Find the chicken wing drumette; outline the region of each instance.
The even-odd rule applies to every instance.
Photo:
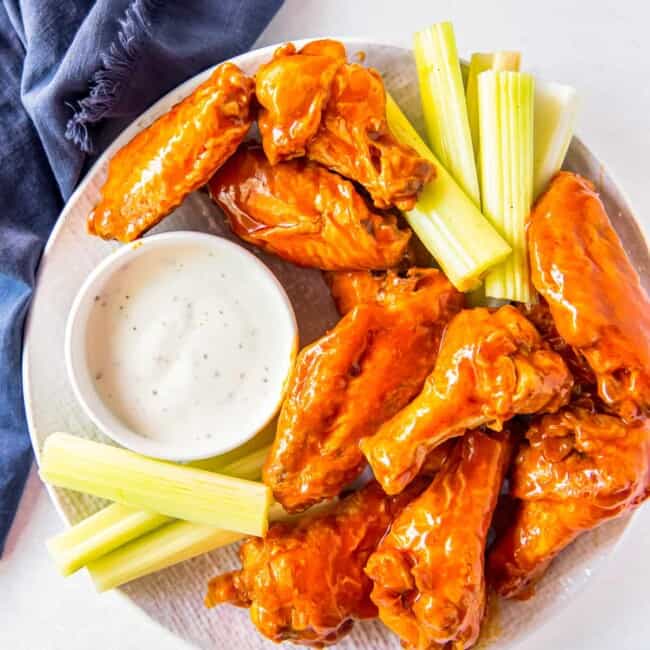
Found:
[[[259,67],[256,76],[256,96],[261,106],[258,121],[259,128],[265,153],[272,164],[305,155],[308,143],[313,139],[320,126],[322,113],[330,97],[332,81],[337,71],[346,61],[346,50],[340,42],[329,40],[311,42],[298,53],[293,43],[287,43],[276,50],[272,59]]]
[[[488,574],[490,582],[501,595],[508,597],[527,597],[532,585],[541,577],[557,554],[581,534],[632,509],[647,497],[650,477],[650,423],[646,420],[627,424],[617,417],[598,413],[571,405],[557,413],[538,418],[529,429],[515,459],[510,484],[511,496],[515,498],[513,520],[497,540],[488,558]]]
[[[555,411],[568,401],[573,383],[571,375],[562,357],[549,349],[531,323],[514,307],[506,306],[494,312],[481,308],[463,311],[454,318],[446,329],[434,369],[427,379],[422,392],[411,403],[380,427],[376,434],[361,441],[360,445],[377,479],[389,494],[398,493],[417,475],[428,453],[439,444],[470,429],[485,425],[500,430],[502,423],[516,415]]]
[[[345,315],[334,329],[300,353],[280,415],[276,437],[264,470],[264,480],[273,490],[275,498],[289,511],[299,511],[320,500],[335,496],[364,469],[365,461],[358,445],[359,439],[373,433],[381,423],[393,416],[419,392],[426,377],[434,365],[442,332],[446,323],[462,306],[463,298],[438,270],[431,269],[413,269],[404,279],[390,272],[384,279],[376,300],[358,305]]]
[[[310,43],[297,52],[291,43],[277,50],[271,62],[260,67],[256,77],[256,93],[262,108],[259,124],[264,148],[270,162],[274,162],[304,155],[363,185],[379,208],[395,207],[411,209],[421,188],[436,175],[433,165],[407,146],[400,144],[389,130],[386,119],[386,97],[382,79],[377,71],[347,62],[344,46],[336,41],[323,40]]]
[[[260,147],[241,147],[208,183],[211,197],[224,210],[232,230],[243,239],[296,264],[329,270],[346,269],[384,269],[396,265],[405,253],[411,233],[408,229],[399,229],[394,215],[377,213],[368,208],[364,199],[350,182],[321,166],[303,159],[271,165]]]
[[[588,181],[572,173],[562,172],[555,177],[546,193],[539,199],[532,213],[528,233],[533,284],[548,302],[557,330],[563,339],[585,357],[596,376],[599,395],[609,408],[625,419],[632,419],[650,413],[650,302],[592,184]]]
[[[373,581],[372,600],[378,607],[380,619],[401,638],[404,647],[414,650],[462,649],[471,647],[477,640],[486,605],[484,558],[487,534],[510,456],[510,444],[507,432],[492,437],[479,431],[471,431],[455,443],[455,447],[430,486],[398,515],[390,530],[368,562],[366,572]]]
[[[376,482],[372,482],[335,505],[333,511],[304,517],[296,522],[272,524],[265,538],[249,538],[239,550],[243,569],[217,577],[210,582],[206,602],[208,608],[225,602],[250,609],[252,621],[263,635],[277,642],[286,641],[319,647],[334,644],[349,632],[355,619],[375,618],[378,612],[370,599],[371,582],[363,570],[369,556],[385,533],[394,517],[408,501],[419,493],[423,485],[414,486],[414,490],[397,497],[387,497]]]
[[[243,140],[252,122],[251,100],[255,82],[232,63],[224,63],[216,68],[212,75],[190,95],[141,132],[119,151],[110,161],[107,179],[101,191],[101,199],[88,218],[88,231],[107,239],[117,239],[126,243],[137,238],[160,221],[179,205],[188,194],[206,183]]]

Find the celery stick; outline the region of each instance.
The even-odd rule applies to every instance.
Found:
[[[478,90],[477,79],[479,74],[487,70],[500,71],[519,71],[521,55],[515,51],[499,51],[492,53],[474,53],[471,57],[466,88],[466,98],[468,117],[475,159],[479,162],[479,132],[478,109]]]
[[[244,537],[240,534],[213,528],[208,526],[177,521],[160,528],[88,564],[88,570],[98,591],[102,592],[200,555],[230,544]],[[306,514],[288,515],[278,503],[274,503],[269,512],[269,520],[274,521],[294,520]],[[329,509],[335,505],[336,500],[314,506],[308,511],[309,515]]]
[[[457,289],[464,291],[474,288],[479,282],[481,277],[489,268],[502,261],[510,254],[510,247],[489,223],[469,197],[465,194],[425,144],[391,96],[387,94],[387,117],[390,129],[397,139],[415,149],[419,155],[432,161],[436,167],[437,177],[426,185],[414,209],[405,214],[407,221]]]
[[[98,591],[102,592],[116,587],[135,579],[230,544],[243,538],[243,534],[200,524],[183,521],[175,521],[131,542],[88,564],[87,568]]]
[[[152,512],[145,511],[114,503],[80,522],[63,533],[50,539],[46,543],[49,552],[62,575],[67,576],[72,574],[92,560],[105,554],[126,543],[174,520],[169,517]]]
[[[270,445],[268,445],[219,467],[217,466],[214,471],[230,476],[253,481],[259,480],[261,473],[261,469],[270,451]],[[213,462],[210,458],[208,461],[197,461],[191,464],[191,466],[209,471],[212,471]]]
[[[61,433],[54,433],[47,438],[44,446],[40,471],[43,479],[53,485],[84,492],[134,507],[155,511],[168,516],[253,535],[264,535],[268,524],[267,518],[271,497],[270,489],[263,484],[216,474],[203,470],[147,458],[126,450]]]
[[[277,425],[277,418],[275,418],[267,425],[253,438],[239,447],[225,454],[189,463],[190,466],[211,471],[228,474],[242,478],[249,478],[256,481],[260,476],[257,474],[251,477],[247,475],[241,475],[235,472],[225,471],[225,467],[230,466],[238,460],[248,458],[257,453],[262,449],[268,450],[275,436]]]
[[[536,83],[534,109],[535,113],[534,136],[534,166],[533,197],[537,198],[547,186],[552,178],[561,168],[572,138],[576,120],[578,104],[577,94],[572,87],[555,83],[543,83]]]
[[[498,72],[488,71],[478,75],[479,105],[481,192],[484,213],[498,229],[512,247],[513,255],[488,273],[485,282],[486,295],[490,297],[531,303],[533,293],[531,289],[525,228],[532,202],[533,156],[534,79],[530,74],[516,72]]]
[[[421,99],[429,143],[434,153],[446,169],[475,204],[480,205],[479,184],[471,138],[461,69],[458,57],[453,27],[450,22],[442,22],[415,34],[414,47],[415,59],[418,72]]]
[[[77,524],[46,542],[48,550],[63,576],[70,575],[90,562],[143,535],[174,520],[163,515],[114,503]],[[258,480],[265,460],[271,447],[266,446],[245,456],[220,465],[221,473],[243,479]],[[257,443],[266,441],[265,436]],[[209,459],[213,465],[216,459]],[[200,463],[192,463],[196,466]]]

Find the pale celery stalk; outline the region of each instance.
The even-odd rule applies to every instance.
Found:
[[[535,92],[534,159],[533,197],[536,198],[547,186],[551,179],[561,168],[572,138],[576,120],[578,105],[577,94],[572,87],[555,83],[536,82]]]
[[[222,475],[203,470],[144,457],[127,450],[110,446],[62,433],[54,433],[47,438],[43,450],[40,472],[43,479],[53,485],[87,493],[133,507],[150,510],[168,516],[253,535],[262,535],[266,532],[271,494],[269,488],[263,484]]]
[[[530,74],[515,72],[498,72],[488,71],[478,75],[479,101],[481,192],[484,212],[512,247],[513,255],[489,272],[485,281],[485,293],[490,297],[529,303],[532,299],[526,237],[526,224],[532,203],[533,155],[534,80]]]
[[[200,555],[230,544],[245,537],[241,534],[187,522],[177,521],[160,528],[88,564],[87,568],[98,591],[102,592]],[[305,515],[288,515],[279,504],[275,503],[270,509],[269,516],[270,521],[284,521],[298,518]],[[308,511],[310,515],[330,508],[337,502],[334,500],[314,507]]]
[[[48,550],[59,570],[65,576],[70,575],[90,562],[141,536],[174,520],[166,516],[115,503],[99,511],[46,542]],[[243,457],[231,460],[232,456],[226,455],[222,458],[232,462],[219,463],[217,458],[191,464],[195,467],[201,463],[210,464],[225,475],[251,480],[258,480],[265,460],[271,447],[266,446]],[[267,441],[265,435],[258,443]]]
[[[474,288],[480,281],[481,276],[491,267],[505,259],[510,254],[511,248],[483,216],[477,207],[462,190],[425,144],[391,96],[387,94],[387,116],[390,129],[397,139],[415,149],[419,155],[435,163],[437,177],[425,186],[414,209],[405,213],[407,221],[457,289],[464,291]]]
[[[441,163],[475,204],[480,205],[479,185],[469,126],[462,75],[453,28],[450,22],[442,22],[416,33],[414,41],[414,50],[424,117],[429,143],[433,152],[437,156]]]
[[[513,51],[499,51],[491,53],[475,53],[471,56],[466,86],[466,98],[468,118],[474,153],[476,161],[479,161],[479,132],[478,109],[478,87],[477,80],[480,73],[490,70],[497,71],[519,71],[521,56],[519,52]]]
[[[116,548],[161,526],[172,521],[172,518],[152,512],[140,510],[114,503],[80,522],[63,533],[46,541],[47,548],[62,576],[70,575],[91,561],[112,551]]]
[[[116,587],[143,576],[230,544],[243,538],[242,534],[205,525],[182,521],[174,521],[103,556],[87,565],[88,570],[98,591],[102,592]]]

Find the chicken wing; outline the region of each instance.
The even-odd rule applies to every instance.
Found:
[[[617,417],[596,413],[572,406],[554,414],[541,417],[529,429],[515,460],[511,480],[511,495],[516,498],[514,519],[497,541],[488,558],[488,575],[490,581],[501,595],[508,597],[527,597],[533,584],[541,577],[557,554],[582,533],[630,510],[647,497],[650,477],[650,423],[646,420],[628,425]]]
[[[242,607],[250,607],[252,621],[262,634],[276,642],[286,641],[319,647],[336,643],[350,631],[354,619],[375,618],[378,612],[370,600],[371,581],[362,571],[368,558],[400,509],[423,488],[421,483],[413,492],[395,497],[386,496],[377,483],[373,482],[339,502],[333,511],[304,517],[296,522],[272,524],[265,538],[249,538],[239,550],[243,569],[214,578],[209,585],[206,604],[209,608],[227,602]]]
[[[335,496],[364,469],[365,461],[358,446],[359,439],[374,433],[377,427],[404,407],[420,390],[426,377],[433,367],[444,325],[462,306],[463,298],[439,271],[432,269],[414,269],[404,278],[389,274],[385,289],[376,301],[359,305],[347,314],[334,329],[300,353],[280,415],[276,437],[264,469],[264,482],[273,489],[274,497],[289,511],[299,511],[323,499]]]
[[[383,82],[377,71],[346,62],[345,48],[338,41],[322,40],[309,43],[298,52],[291,43],[277,50],[272,61],[260,67],[256,79],[257,97],[262,107],[259,124],[264,150],[272,163],[304,155],[363,185],[379,209],[395,206],[405,210],[412,208],[422,187],[435,176],[435,167],[409,147],[398,143],[387,126],[385,106],[386,100]]]
[[[592,184],[573,173],[563,172],[556,176],[533,210],[528,232],[533,282],[548,303],[559,333],[565,341],[583,354],[596,375],[599,395],[609,408],[626,420],[650,413],[650,302]]]
[[[101,199],[88,217],[88,232],[109,239],[115,239],[125,242],[132,241],[159,222],[181,203],[188,194],[205,184],[214,173],[236,149],[248,131],[252,122],[251,101],[255,82],[232,63],[224,63],[216,68],[213,74],[190,95],[141,132],[119,151],[110,161],[107,179],[101,190]]]
[[[397,517],[390,530],[368,562],[366,572],[373,581],[371,599],[377,605],[381,621],[401,637],[403,646],[415,650],[433,650],[453,647],[459,650],[471,647],[477,640],[486,605],[484,558],[487,534],[510,456],[510,445],[507,433],[495,438],[479,431],[470,431],[456,443],[453,451],[429,487],[417,498],[408,504]]]
[[[536,328],[545,342],[564,359],[574,378],[574,394],[576,398],[586,392],[590,394],[595,393],[596,379],[593,371],[580,351],[572,347],[560,336],[547,303],[541,297],[537,303],[528,305],[520,304],[516,306]]]
[[[481,308],[463,311],[452,320],[444,335],[434,370],[428,377],[421,393],[408,406],[382,425],[374,436],[362,440],[360,446],[370,464],[377,479],[388,494],[398,493],[417,475],[428,453],[439,444],[470,429],[485,425],[498,430],[506,420],[517,414],[555,411],[567,402],[571,392],[573,380],[563,359],[543,343],[539,334],[526,318],[514,307],[505,306],[494,312]]]
[[[376,207],[386,208],[394,205],[403,210],[413,209],[420,190],[435,177],[435,168],[431,162],[421,157],[411,148],[398,142],[388,128],[386,117],[386,96],[382,79],[377,71],[357,64],[345,64],[339,68],[332,82],[331,96],[323,114],[320,128],[309,144],[307,152],[308,157],[361,184],[369,193]]]
[[[386,278],[386,273],[373,273],[365,271],[340,271],[325,274],[325,279],[337,308],[342,317],[358,305],[375,301]]]
[[[399,229],[394,215],[381,215],[370,210],[362,197],[350,182],[314,163],[298,160],[271,165],[259,147],[242,147],[219,171],[208,184],[212,198],[225,212],[232,230],[243,239],[296,264],[329,270],[346,269],[382,269],[396,265],[405,253],[412,232]]]
[[[298,54],[294,45],[289,43],[277,49],[271,61],[260,66],[256,75],[256,96],[261,106],[258,123],[265,154],[273,165],[280,161],[305,155],[308,142],[314,137],[320,125],[322,112],[329,98],[332,81],[339,67],[346,62],[345,46],[336,41],[324,40],[310,43]]]

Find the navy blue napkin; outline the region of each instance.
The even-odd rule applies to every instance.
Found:
[[[283,0],[4,0],[0,10],[0,475],[0,556],[32,461],[23,405],[20,369],[23,326],[40,254],[60,210],[92,161],[134,117],[179,83],[215,63],[248,50],[281,5]]]

